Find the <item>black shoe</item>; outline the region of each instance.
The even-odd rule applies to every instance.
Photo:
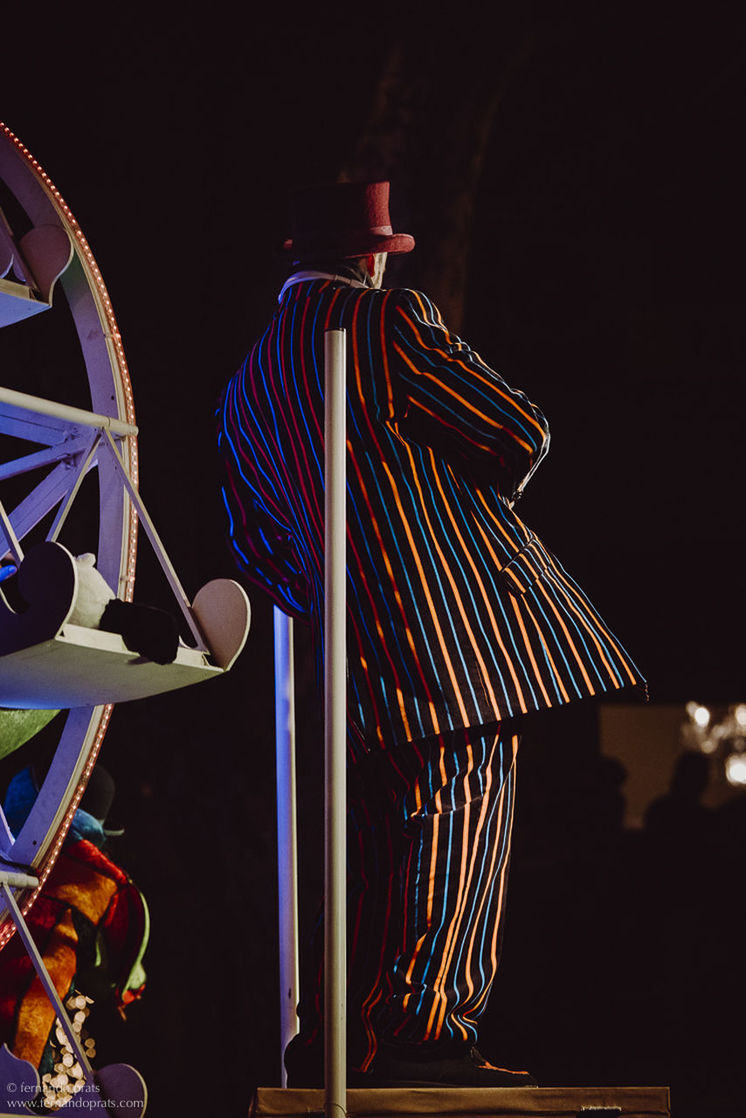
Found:
[[[291,1040],[285,1050],[284,1061],[287,1074],[287,1087],[292,1088],[324,1089],[324,1062],[322,1045],[307,1045],[302,1043],[299,1035]],[[371,1076],[353,1069],[347,1069],[347,1086],[355,1088],[373,1086]]]
[[[475,1047],[459,1055],[441,1056],[398,1054],[393,1047],[381,1051],[376,1059],[371,1086],[382,1087],[537,1087],[537,1082],[527,1071],[517,1071],[496,1067],[487,1061]]]

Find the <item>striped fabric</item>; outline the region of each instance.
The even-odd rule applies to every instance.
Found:
[[[470,1046],[476,1042],[477,1024],[497,969],[502,936],[515,788],[517,737],[493,727],[466,730],[370,756],[351,769],[348,799],[348,1050],[352,1066],[367,1072],[382,1040],[405,1047],[427,1044]],[[304,1041],[311,1050],[322,1047],[323,927],[319,920],[301,969],[315,978],[300,1007]]]
[[[405,289],[369,290],[328,278],[287,286],[269,326],[227,388],[219,410],[219,447],[225,467],[224,497],[233,549],[248,579],[263,587],[286,612],[310,621],[316,648],[322,653],[323,595],[323,334],[331,328],[347,330],[348,388],[348,707],[351,749],[355,755],[469,726],[482,725],[643,682],[634,664],[575,582],[510,507],[547,451],[549,431],[542,413],[487,366],[473,350],[446,329],[436,308],[422,294]]]

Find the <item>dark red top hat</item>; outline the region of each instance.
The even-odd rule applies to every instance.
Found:
[[[384,252],[391,254],[408,253],[414,246],[414,239],[410,234],[394,234],[389,214],[389,182],[341,183],[302,188],[294,192],[290,199],[291,237],[285,241],[284,248],[292,252],[295,258],[312,255],[348,258]]]

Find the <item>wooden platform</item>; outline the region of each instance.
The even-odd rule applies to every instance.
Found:
[[[347,1093],[347,1111],[353,1118],[377,1118],[381,1116],[410,1116],[437,1115],[441,1118],[460,1116],[492,1118],[545,1118],[551,1116],[570,1118],[654,1118],[670,1116],[669,1087],[545,1087],[541,1088],[460,1088],[350,1089]],[[324,1092],[320,1090],[258,1088],[249,1113],[250,1118],[280,1118],[301,1114],[318,1114],[324,1111]]]

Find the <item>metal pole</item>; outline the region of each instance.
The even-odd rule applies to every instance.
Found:
[[[325,698],[325,1111],[326,1118],[338,1118],[346,1113],[346,495],[345,461],[346,441],[346,397],[345,330],[330,330],[325,333],[325,599],[324,626],[325,648],[324,678]]]
[[[281,1085],[285,1088],[287,1079],[283,1058],[285,1048],[298,1031],[297,1009],[299,986],[297,837],[296,808],[295,729],[293,635],[293,620],[275,606],[274,615],[275,731],[276,747],[277,832],[278,856],[280,1021],[281,1059]]]
[[[66,423],[109,430],[118,437],[138,434],[137,426],[116,418],[69,406],[6,388],[0,387],[0,404],[5,404],[37,414],[59,419]]]

